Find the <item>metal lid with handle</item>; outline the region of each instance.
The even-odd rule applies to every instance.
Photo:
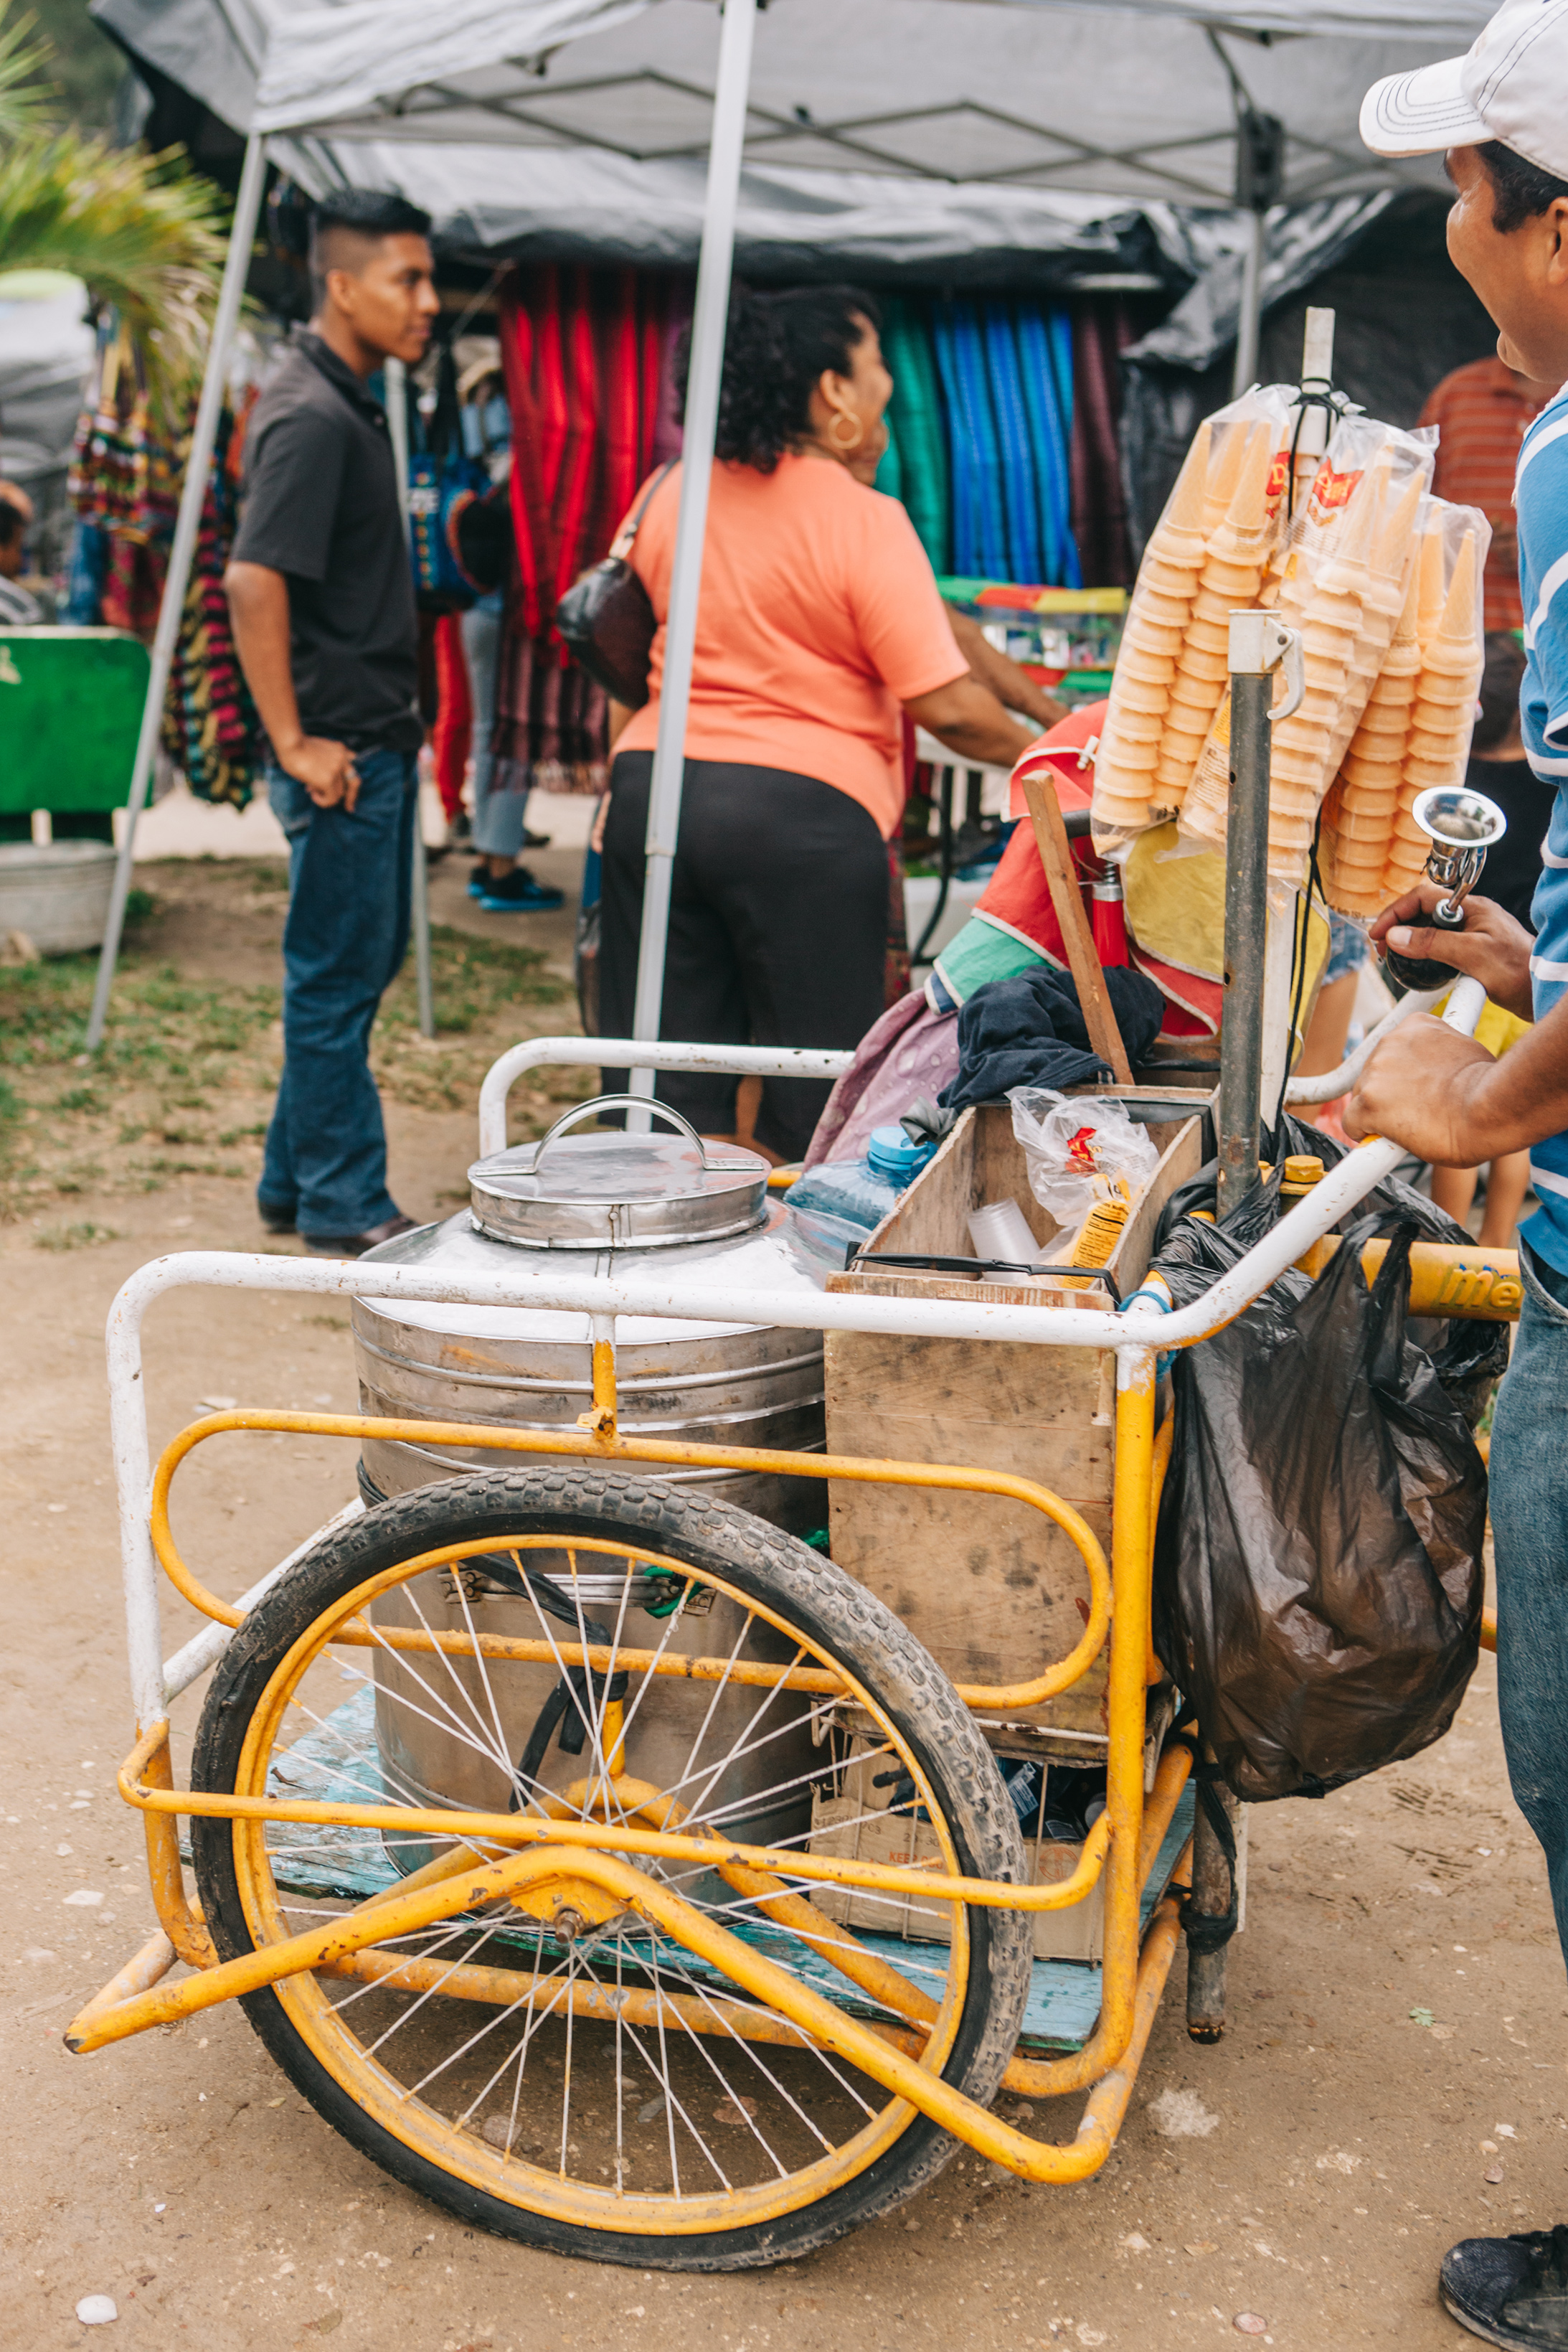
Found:
[[[468,1171],[474,1224],[492,1238],[534,1248],[588,1250],[653,1249],[716,1241],[752,1230],[767,1217],[768,1163],[760,1155],[734,1145],[711,1146],[669,1105],[643,1097],[610,1095],[571,1107],[538,1142],[524,1143],[476,1162]],[[583,1121],[612,1109],[634,1109],[658,1116],[673,1132],[662,1134],[615,1129],[571,1134]]]

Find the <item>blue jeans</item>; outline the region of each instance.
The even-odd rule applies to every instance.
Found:
[[[495,724],[503,603],[499,595],[484,598],[463,614],[462,632],[469,675],[473,716],[473,847],[488,856],[516,857],[522,848],[528,797],[527,792],[493,790],[495,761],[491,746]]]
[[[400,1213],[386,1185],[386,1148],[381,1105],[367,1057],[370,1036],[381,997],[401,966],[409,936],[416,773],[414,754],[378,749],[357,755],[361,787],[354,814],[315,806],[303,785],[269,761],[267,773],[270,804],[290,843],[290,902],[283,937],[285,1066],[267,1140],[257,1200],[273,1214],[292,1211],[302,1236],[349,1236],[367,1231]]]
[[[1538,1281],[1527,1244],[1519,1253],[1525,1294],[1511,1359],[1495,1409],[1490,1456],[1490,1495],[1498,1585],[1498,1656],[1500,1712],[1512,1793],[1545,1853],[1560,1942],[1568,1955],[1568,1309]]]

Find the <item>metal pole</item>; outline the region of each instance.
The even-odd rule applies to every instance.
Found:
[[[1257,1176],[1265,958],[1271,673],[1260,669],[1231,675],[1230,763],[1225,919],[1225,966],[1221,1024],[1218,1213],[1221,1220],[1242,1198]],[[1237,662],[1233,620],[1232,668]]]
[[[1266,245],[1266,212],[1254,208],[1247,214],[1249,234],[1244,259],[1232,392],[1233,397],[1240,397],[1258,379],[1261,307],[1262,277]]]
[[[126,824],[118,861],[86,1040],[88,1051],[95,1051],[102,1042],[133,867],[136,827],[147,797],[173,654],[176,647],[225,384],[226,363],[244,293],[265,184],[266,163],[264,140],[255,132],[247,139],[223,279],[216,308],[151,658],[151,667],[126,810]]]
[[[639,1040],[659,1037],[673,876],[683,788],[685,748],[703,553],[731,278],[734,236],[745,135],[756,0],[724,0],[704,223],[692,333],[678,518],[666,626],[660,711],[646,835],[646,871],[632,1032]],[[653,1071],[638,1069],[631,1074],[630,1091],[652,1096],[655,1088]]]
[[[1195,1820],[1191,1913],[1198,1918],[1224,1919],[1239,1898],[1239,1864],[1232,1861],[1207,1814],[1201,1795]],[[1207,2045],[1221,2040],[1227,2021],[1228,1941],[1209,1951],[1188,1943],[1186,2019],[1190,2037]],[[1233,1846],[1241,1846],[1241,1801],[1223,1783],[1212,1782],[1208,1786],[1228,1824]],[[1213,1764],[1213,1750],[1205,1748],[1204,1762]]]
[[[427,868],[423,835],[420,785],[416,770],[411,887],[411,925],[415,952],[418,1023],[422,1034],[429,1039],[435,1036]],[[382,365],[389,429],[393,455],[405,549],[408,545],[409,520],[407,400],[406,371],[402,362],[390,356]]]

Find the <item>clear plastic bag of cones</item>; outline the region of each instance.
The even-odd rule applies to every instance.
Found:
[[[1196,436],[1173,492],[1145,550],[1129,607],[1097,755],[1092,814],[1094,840],[1103,855],[1179,808],[1225,688],[1228,611],[1255,602],[1278,537],[1293,389],[1258,387],[1204,422]]]
[[[1280,618],[1301,635],[1306,690],[1299,710],[1274,726],[1271,746],[1268,869],[1272,878],[1298,887],[1304,878],[1322,803],[1350,752],[1394,645],[1406,597],[1431,472],[1432,449],[1427,441],[1364,416],[1341,419],[1302,512],[1297,513],[1283,546],[1276,592]],[[1229,716],[1227,692],[1199,760],[1182,810],[1182,833],[1197,845],[1219,847],[1226,839],[1229,790]]]
[[[1460,784],[1466,773],[1484,651],[1481,583],[1491,530],[1480,511],[1428,497],[1422,501],[1416,550],[1396,635],[1324,805],[1319,858],[1327,897],[1335,909],[1367,919],[1414,886],[1424,871],[1429,845],[1410,814],[1418,793],[1433,786]]]

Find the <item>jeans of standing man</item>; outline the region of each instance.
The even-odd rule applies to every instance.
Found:
[[[522,849],[528,793],[492,790],[496,764],[491,748],[496,711],[503,602],[498,593],[482,599],[461,616],[473,709],[473,847],[486,856],[516,857]]]
[[[270,803],[289,842],[290,900],[284,933],[284,1068],[266,1146],[258,1199],[267,1213],[292,1213],[302,1236],[349,1236],[368,1231],[400,1213],[386,1183],[386,1144],[380,1100],[369,1066],[369,1040],[381,997],[401,967],[409,937],[417,770],[414,754],[376,749],[357,755],[361,786],[354,812],[317,807],[302,784],[270,761],[267,772]]]
[[[1497,1400],[1490,1453],[1490,1500],[1497,1568],[1499,1706],[1511,1782],[1516,1801],[1544,1850],[1560,1940],[1568,1955],[1568,1279],[1542,1265],[1523,1243],[1519,1252],[1525,1297],[1509,1369]]]

